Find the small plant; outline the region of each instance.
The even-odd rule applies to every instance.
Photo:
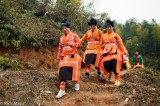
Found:
[[[18,70],[20,68],[21,62],[21,61],[15,58],[9,58],[8,56],[2,57],[0,55],[0,68],[6,70],[7,69]]]
[[[12,44],[14,48],[20,48],[20,45],[21,41],[19,40],[12,40],[11,43]]]
[[[149,68],[146,68],[144,72],[145,72],[145,74],[149,75],[153,75],[154,72],[153,69]]]
[[[27,62],[27,64],[26,62],[27,68],[32,69],[33,67],[32,63],[31,62]]]
[[[10,45],[9,42],[8,37],[9,39],[10,33],[2,29],[0,29],[0,36],[1,34],[0,39],[0,44],[1,42],[4,47],[8,47]]]

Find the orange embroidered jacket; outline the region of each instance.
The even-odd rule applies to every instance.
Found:
[[[112,32],[114,33],[112,33],[108,34],[110,33],[105,33],[102,38],[100,42],[100,46],[104,46],[104,48],[102,52],[104,54],[105,53],[112,54],[116,52],[118,48],[122,51],[120,52],[127,53],[127,51],[120,36],[116,33]]]
[[[63,56],[67,54],[72,54],[77,53],[77,47],[81,46],[80,45],[79,41],[80,39],[78,35],[74,33],[70,32],[69,34],[61,36],[59,43],[58,53],[57,58],[59,61],[61,58],[61,56]]]
[[[113,32],[113,33],[108,34],[110,33],[108,33],[104,34],[100,42],[100,46],[104,47],[103,51],[102,49],[102,54],[107,54],[106,56],[104,55],[104,57],[102,59],[100,64],[102,65],[100,66],[101,68],[104,72],[104,74],[106,74],[109,72],[104,68],[104,64],[102,64],[106,61],[109,61],[113,59],[116,59],[117,61],[116,68],[116,72],[119,73],[120,73],[120,71],[122,64],[122,55],[123,53],[127,53],[127,51],[123,43],[121,38],[118,34]]]
[[[101,38],[103,35],[102,31],[101,31],[98,29],[96,29],[93,33],[92,30],[88,30],[85,34],[81,39],[81,45],[87,38],[88,44],[86,48],[86,50],[100,50],[100,46],[99,45]]]

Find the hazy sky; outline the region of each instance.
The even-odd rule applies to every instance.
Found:
[[[82,0],[85,2],[94,1],[94,8],[97,13],[105,12],[109,14],[112,20],[114,19],[115,20],[121,23],[124,23],[126,20],[134,17],[135,18],[140,22],[144,19],[150,22],[151,22],[152,19],[155,19],[157,23],[160,23],[160,0]]]

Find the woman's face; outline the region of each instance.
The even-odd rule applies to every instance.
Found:
[[[93,32],[96,28],[96,26],[94,25],[90,25],[91,30],[93,30]]]
[[[68,34],[70,32],[70,28],[69,28],[65,26],[62,27],[62,31],[64,34]]]
[[[109,33],[111,33],[113,31],[113,27],[111,25],[107,25],[106,27],[106,31]]]

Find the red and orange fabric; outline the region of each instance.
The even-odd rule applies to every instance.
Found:
[[[61,67],[71,67],[73,68],[72,73],[72,80],[75,81],[79,81],[80,79],[80,71],[81,67],[82,59],[77,53],[77,47],[81,46],[80,45],[79,41],[80,39],[78,35],[74,33],[70,32],[69,34],[65,35],[64,35],[60,38],[58,52],[57,58],[59,61],[59,71]]]
[[[88,42],[87,47],[86,45],[86,50],[84,54],[84,61],[86,56],[88,54],[96,54],[97,56],[96,60],[94,65],[97,67],[99,67],[100,57],[100,52],[101,48],[99,44],[100,42],[100,40],[103,35],[102,31],[100,31],[100,30],[96,28],[94,32],[91,31],[93,30],[88,30],[85,34],[81,39],[80,41],[82,41],[80,43],[82,44],[86,39]]]
[[[112,32],[113,33],[105,33],[102,38],[100,42],[100,46],[104,47],[104,48],[101,53],[102,55],[106,55],[105,54],[107,55],[103,57],[100,64],[101,64],[101,68],[104,72],[104,74],[108,74],[108,69],[107,71],[104,65],[104,62],[114,60],[112,59],[116,60],[116,72],[118,75],[120,72],[120,71],[122,63],[122,53],[127,53],[127,51],[124,45],[120,36],[116,33]],[[119,80],[119,75],[117,76],[117,80]]]

